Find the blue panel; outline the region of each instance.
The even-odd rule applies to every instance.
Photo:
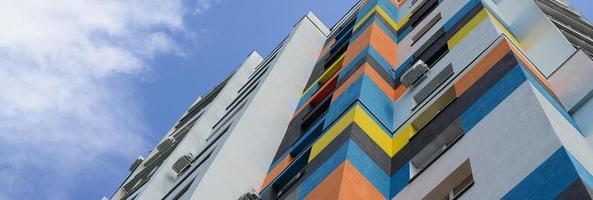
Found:
[[[304,180],[299,189],[298,199],[302,199],[314,189],[318,185],[346,159],[349,144],[346,142],[329,158],[314,172],[305,180]]]
[[[399,23],[400,19],[397,18],[397,14],[399,11],[391,1],[393,0],[379,0],[379,5],[388,15],[394,22]]]
[[[527,80],[521,68],[517,65],[494,85],[481,97],[464,112],[461,116],[461,120],[465,133],[469,133],[470,130],[487,115],[505,99],[523,83]]]
[[[391,70],[391,65],[376,51],[374,47],[371,46],[367,48],[368,52],[367,53],[372,56],[375,60],[380,66],[382,68],[386,71],[384,72],[390,72]],[[385,81],[389,81],[391,80],[387,80]],[[394,54],[393,56],[395,56]]]
[[[354,105],[357,105],[361,107],[371,118],[374,122],[375,123],[379,125],[379,129],[380,127],[385,133],[390,134],[390,131],[384,126],[382,126],[380,121],[378,121],[377,117],[372,113],[370,111],[366,105],[359,101]],[[389,135],[390,137],[392,136],[390,135]]]
[[[443,26],[445,31],[449,31],[450,30],[456,25],[459,20],[465,16],[477,5],[481,4],[481,1],[479,0],[472,0],[469,2],[463,7],[448,21]]]
[[[325,122],[324,129],[328,127],[333,124],[335,120],[336,120],[347,111],[346,108],[348,108],[359,98],[362,88],[362,83],[364,79],[360,78],[365,76],[361,76],[350,85],[340,96],[333,100],[327,113]]]
[[[405,29],[400,29],[397,34],[398,34],[397,36],[398,40],[397,41],[399,45],[399,42],[405,38],[413,29],[411,26],[405,26],[404,25]]]
[[[374,185],[377,190],[386,198],[389,196],[390,176],[385,173],[358,145],[350,139],[347,143],[350,143],[347,158],[350,163],[373,185]]]
[[[295,156],[299,154],[307,147],[312,145],[313,141],[317,140],[322,133],[323,133],[324,115],[323,117],[316,121],[314,125],[313,125],[307,130],[303,136],[296,141],[287,152],[288,152],[292,155]]]
[[[501,199],[506,200],[519,200],[542,199],[553,199],[573,183],[578,177],[578,176],[568,154],[564,148],[560,148],[549,158],[532,172]]]
[[[414,59],[413,57],[410,57],[398,67],[395,69],[394,74],[394,78],[399,81],[399,80],[404,73],[411,67],[413,63],[412,63]]]
[[[285,185],[299,172],[307,165],[307,163],[310,152],[306,152],[308,153],[303,154],[295,159],[292,163],[277,176],[270,185],[280,186],[284,186]]]
[[[362,150],[354,141],[349,140],[344,144],[319,168],[301,184],[298,199],[302,199],[313,190],[338,167],[346,160],[348,160],[383,196],[387,198],[389,194],[390,182],[390,177],[369,157]]]
[[[377,0],[368,0],[364,6],[359,9],[357,17],[357,20],[360,20],[368,14],[373,7],[377,4]]]
[[[363,104],[367,107],[371,115],[377,118],[384,127],[393,127],[393,104],[388,96],[365,74],[363,80],[363,86],[364,90],[362,90],[359,98]]]
[[[388,25],[384,24],[381,20],[377,20],[376,17],[373,21],[392,39],[395,43],[399,43],[399,39],[398,39],[397,35],[396,35],[391,31],[389,31],[393,29],[388,28]]]
[[[350,77],[345,75],[349,74],[352,70],[353,71],[357,70],[360,66],[357,66],[358,62],[361,60],[366,58],[367,54],[368,47],[367,47],[360,52],[348,65],[344,66],[340,72],[338,79],[340,82],[349,78]]]
[[[390,193],[390,198],[391,198],[395,197],[398,193],[406,187],[410,178],[410,166],[408,161],[404,166],[399,169],[391,178]]]

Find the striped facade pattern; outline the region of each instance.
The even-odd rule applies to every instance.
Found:
[[[262,199],[393,199],[423,171],[413,173],[412,159],[425,147],[444,133],[460,134],[453,143],[464,139],[487,116],[521,86],[527,84],[536,89],[574,129],[578,127],[563,107],[540,69],[525,53],[530,46],[516,37],[514,32],[488,3],[478,0],[401,0],[363,0],[356,9],[328,38],[282,142],[260,190]],[[568,150],[560,146],[556,152],[505,195],[502,199],[585,199],[588,188],[593,186],[593,177]],[[409,88],[400,82],[401,76],[419,60],[425,62],[438,79],[423,81],[423,85],[433,85],[430,89]],[[480,50],[468,48],[480,31],[493,40],[484,40]],[[446,4],[457,5],[454,9]]]

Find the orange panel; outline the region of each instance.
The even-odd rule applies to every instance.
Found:
[[[363,31],[355,40],[350,43],[344,59],[343,66],[347,66],[360,54],[362,50],[369,46],[371,39],[373,31],[371,27],[368,28]]]
[[[385,199],[379,191],[353,166],[347,161],[344,162],[344,168],[342,178],[340,185],[340,189],[339,200],[372,200]]]
[[[304,199],[309,200],[331,200],[338,199],[340,194],[340,185],[342,181],[342,177],[344,174],[344,168],[347,160],[338,167],[329,175],[312,191],[308,194],[306,196]]]
[[[375,23],[373,23],[371,27],[373,31],[370,43],[374,48],[391,66],[395,66],[396,64],[396,56],[397,46],[395,42],[387,35],[384,30]]]
[[[304,198],[307,200],[366,200],[385,199],[379,191],[348,161],[345,161],[329,175],[312,191]]]
[[[373,46],[376,51],[393,67],[396,63],[396,56],[397,46],[385,32],[377,24],[373,22],[370,27],[364,30],[350,45],[347,52],[345,57],[343,66],[346,66],[352,62],[363,50],[369,46]]]
[[[400,98],[407,90],[407,89],[404,85],[400,85],[399,87],[395,89],[394,94],[394,99],[396,100]]]
[[[393,88],[381,77],[379,73],[374,70],[368,63],[365,63],[363,67],[361,67],[365,69],[365,72],[375,83],[392,101],[395,101],[395,94]]]
[[[285,168],[289,166],[293,159],[292,156],[288,155],[281,161],[281,162],[277,164],[273,170],[268,173],[263,182],[260,190],[263,190],[266,186],[270,184],[270,182],[276,178]]]
[[[459,80],[455,83],[454,88],[457,96],[461,95],[491,68],[509,52],[510,50],[509,46],[505,43],[500,43],[480,61],[471,69]]]

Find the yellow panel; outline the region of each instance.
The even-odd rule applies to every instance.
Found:
[[[345,115],[336,123],[320,138],[313,144],[309,158],[309,162],[313,159],[332,141],[349,125],[354,121],[354,118],[356,113],[355,109],[352,109]]]
[[[432,120],[440,111],[456,98],[454,89],[450,88],[419,116],[410,124],[405,125],[393,138],[359,105],[356,105],[350,110],[319,139],[313,144],[310,156],[308,161],[312,160],[324,149],[341,133],[352,123],[356,123],[385,153],[392,157],[402,149],[417,132],[421,128],[426,125],[428,121]]]
[[[396,154],[408,143],[410,138],[417,133],[416,132],[415,128],[410,124],[408,124],[403,127],[401,131],[397,133],[393,139],[393,147],[392,149],[393,155],[389,155],[392,157]]]
[[[384,131],[377,123],[377,122],[372,119],[363,109],[356,105],[355,112],[356,110],[355,120],[356,124],[360,126],[365,133],[379,146],[390,156],[393,156],[392,140],[389,134]]]
[[[317,141],[313,144],[310,156],[309,157],[309,162],[313,159],[325,148],[342,132],[352,123],[355,123],[379,146],[390,156],[393,156],[394,154],[392,146],[393,144],[392,139],[389,134],[382,129],[360,106],[361,105],[356,105],[343,117],[335,124]]]
[[[461,29],[451,38],[448,42],[449,49],[452,49],[461,41],[476,27],[483,21],[485,20],[488,15],[487,10],[483,9],[472,19]]]
[[[360,20],[358,22],[353,28],[355,31],[360,28],[360,27],[375,11],[381,15],[384,19],[391,27],[397,31],[401,28],[402,24],[405,24],[409,19],[410,14],[404,18],[401,22],[398,23],[394,21],[393,20],[379,5],[378,5],[374,7]]]

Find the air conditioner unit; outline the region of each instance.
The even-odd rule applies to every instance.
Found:
[[[144,157],[140,156],[139,156],[130,167],[129,170],[131,172],[132,172],[144,161]]]
[[[172,168],[177,174],[181,174],[182,171],[191,164],[193,158],[191,153],[188,154],[183,156],[178,159],[174,164]]]
[[[427,77],[426,74],[430,69],[428,67],[422,60],[419,60],[409,69],[401,76],[400,80],[402,84],[409,88],[413,88],[417,85],[423,80]]]
[[[170,148],[175,142],[175,138],[173,137],[169,137],[166,139],[158,145],[157,149],[159,150],[157,151],[164,151]]]
[[[244,194],[238,199],[241,200],[260,200],[260,197],[254,192],[249,192]]]

